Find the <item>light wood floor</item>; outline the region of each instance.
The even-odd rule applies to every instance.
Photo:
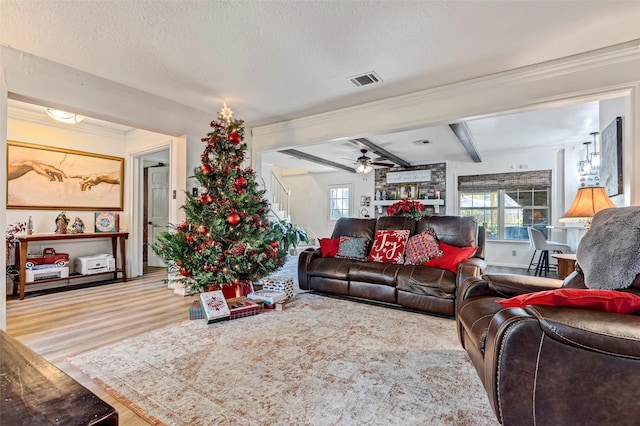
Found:
[[[188,319],[188,308],[194,298],[175,295],[163,281],[167,273],[156,273],[126,282],[28,297],[23,300],[7,299],[7,332],[65,372],[118,410],[121,425],[148,425],[146,422],[113,398],[86,376],[64,360],[68,357],[160,327]]]

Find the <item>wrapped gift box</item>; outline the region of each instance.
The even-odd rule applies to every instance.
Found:
[[[189,319],[191,320],[195,320],[204,319],[205,317],[204,311],[201,306],[200,301],[201,300],[197,300],[193,301],[189,309]]]
[[[208,324],[220,321],[229,320],[231,313],[222,291],[218,290],[216,291],[206,292],[200,294],[200,301]]]
[[[270,276],[263,279],[263,289],[266,290],[281,292],[284,292],[286,296],[286,300],[292,298],[294,294],[294,285],[293,278],[284,276]]]
[[[255,291],[246,296],[250,299],[255,300],[259,300],[263,301],[267,305],[275,305],[275,303],[281,302],[285,301],[287,297],[285,293],[280,291],[272,291],[262,289],[264,290]]]
[[[260,310],[260,305],[259,305],[246,297],[239,297],[226,300],[231,312],[230,317],[231,320],[242,318],[258,314]]]

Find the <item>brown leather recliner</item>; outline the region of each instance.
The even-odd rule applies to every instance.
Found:
[[[506,274],[489,274],[469,279],[459,288],[456,318],[460,342],[467,352],[482,381],[499,422],[505,426],[520,425],[635,425],[640,421],[640,403],[636,400],[640,386],[640,316],[614,313],[590,309],[533,305],[525,308],[502,308],[498,300],[536,291],[556,289],[561,287],[584,288],[583,274],[578,264],[577,270],[563,282],[557,279]],[[637,278],[631,288],[623,290],[640,295]]]
[[[300,254],[298,265],[298,280],[301,289],[374,301],[401,306],[405,308],[448,316],[454,316],[456,289],[467,277],[480,275],[485,270],[486,264],[483,259],[485,242],[484,230],[473,217],[445,216],[425,216],[417,220],[408,217],[388,216],[377,219],[343,218],[338,220],[332,234],[332,239],[341,236],[364,237],[370,240],[370,250],[376,230],[409,230],[412,236],[432,227],[440,241],[459,247],[478,247],[473,257],[460,262],[456,273],[435,267],[407,265],[362,261],[331,257],[323,258],[319,249],[308,249]]]

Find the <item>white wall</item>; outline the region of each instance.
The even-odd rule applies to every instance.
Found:
[[[9,117],[7,140],[22,142],[53,147],[120,157],[124,157],[126,142],[124,135],[90,132],[78,130],[80,126],[76,127],[69,125],[60,126],[55,124],[49,125],[29,122]],[[55,217],[63,210],[38,210],[6,209],[6,220],[8,224],[27,220],[31,216],[35,233],[50,233],[55,231]],[[80,255],[86,255],[111,252],[110,240],[99,240],[91,242],[56,244],[56,251],[69,253],[73,257]],[[76,216],[82,219],[88,231],[93,231],[94,223],[94,211],[64,210],[71,223]],[[53,246],[51,242],[44,242],[37,244],[29,244],[31,254],[39,253],[42,248]],[[121,226],[127,229],[129,209],[125,207],[121,213]]]
[[[353,189],[352,198],[352,217],[361,217],[360,197],[364,195],[373,198],[374,186],[374,174],[370,173],[366,175],[344,172],[287,175],[276,169],[274,171],[291,191],[291,221],[305,228],[311,238],[322,238],[330,236],[332,229],[329,224],[329,193],[328,189],[330,185],[351,184]],[[373,207],[365,207],[373,218],[374,214]]]

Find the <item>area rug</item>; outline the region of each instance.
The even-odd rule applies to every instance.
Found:
[[[189,320],[149,332],[73,357],[68,361],[104,387],[112,395],[154,424],[179,425],[252,425],[275,424],[300,425],[497,425],[480,380],[458,342],[454,320],[306,293],[296,295],[284,311],[264,311],[255,316],[208,325],[202,320]]]

